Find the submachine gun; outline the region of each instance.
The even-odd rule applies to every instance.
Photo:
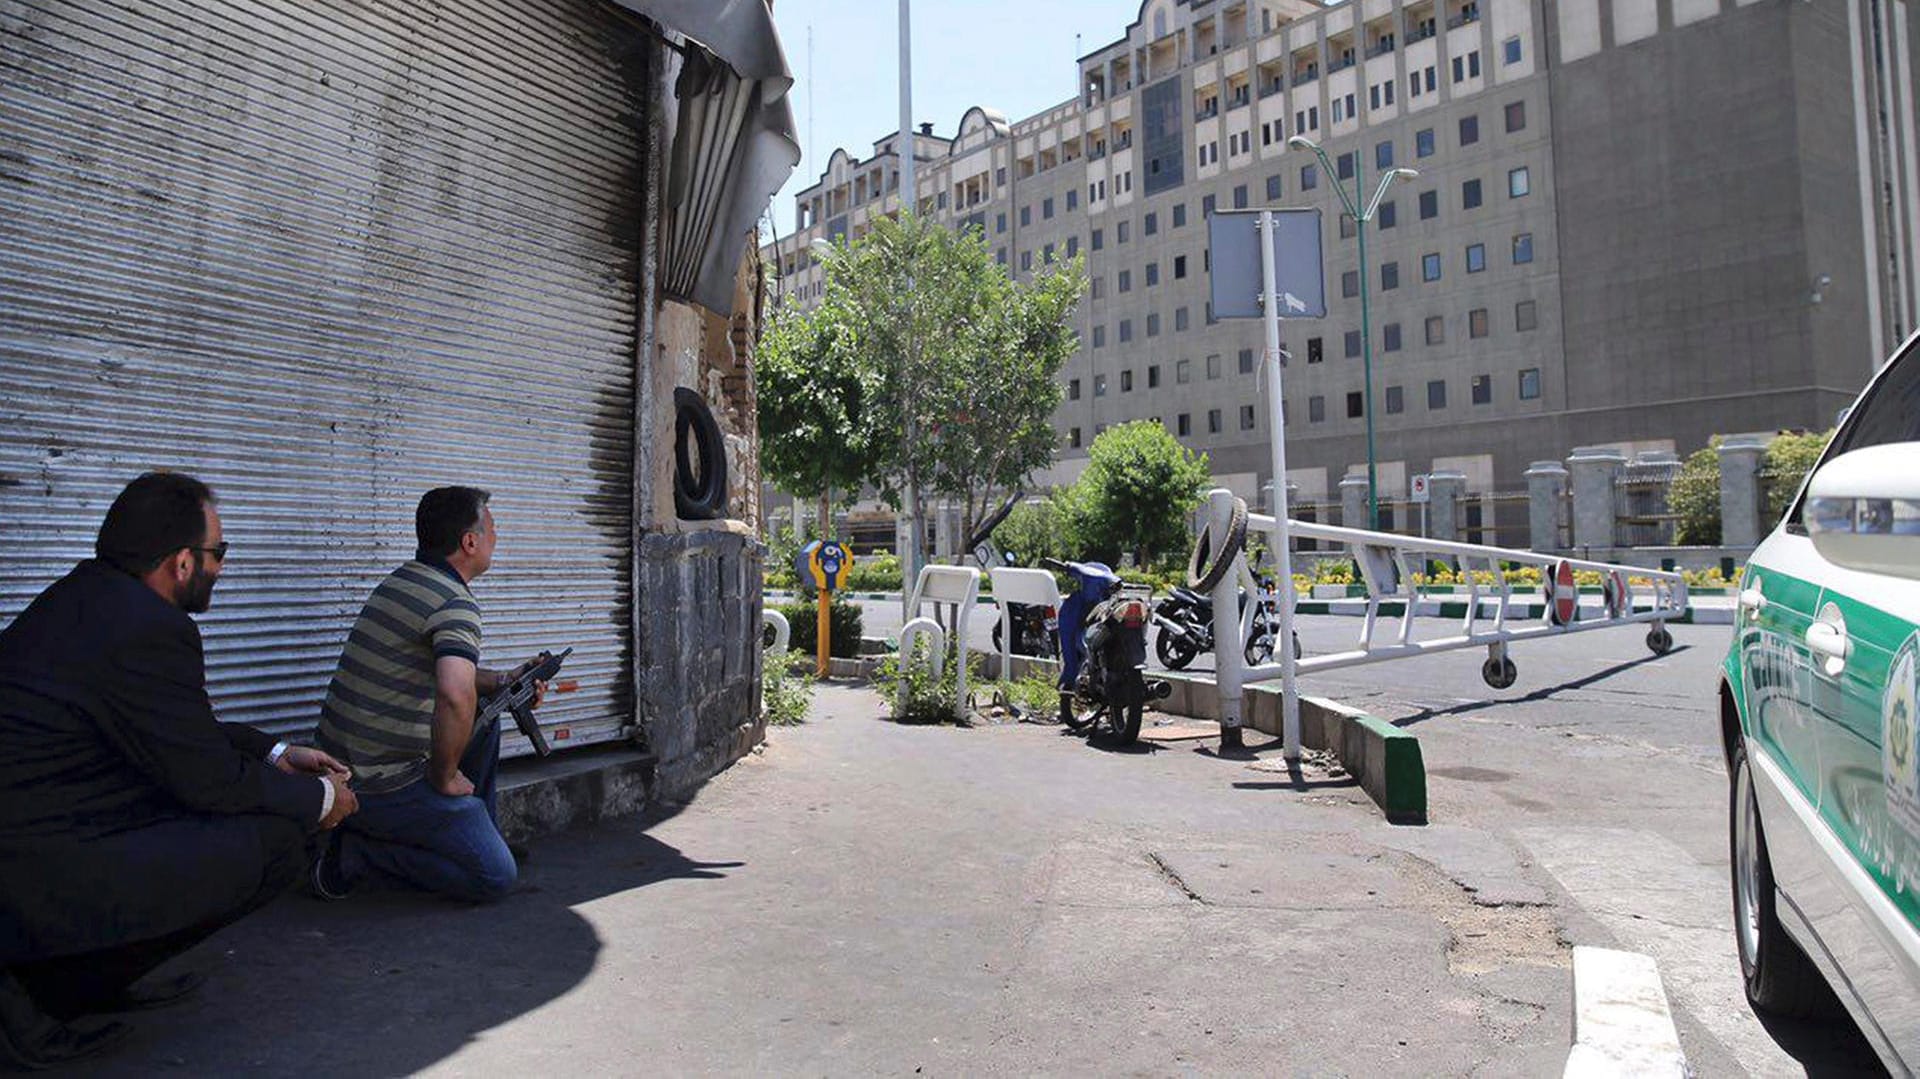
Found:
[[[576,681],[554,682],[554,677],[573,650],[570,646],[557,655],[549,651],[543,651],[515,674],[507,684],[485,699],[476,720],[476,726],[494,721],[503,713],[511,713],[518,729],[531,743],[537,755],[544,758],[551,753],[551,748],[535,717],[532,706],[536,695],[537,683],[548,682],[550,692],[571,692],[579,687]]]

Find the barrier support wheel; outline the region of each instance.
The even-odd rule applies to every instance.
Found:
[[[1483,663],[1482,678],[1489,687],[1496,689],[1505,689],[1511,687],[1517,679],[1517,667],[1511,659],[1503,658],[1490,658]]]
[[[1645,643],[1652,653],[1656,655],[1666,654],[1673,646],[1673,639],[1669,631],[1662,625],[1656,624],[1647,634]]]

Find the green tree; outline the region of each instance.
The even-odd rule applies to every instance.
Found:
[[[1182,549],[1191,541],[1189,517],[1198,507],[1210,474],[1208,458],[1183,447],[1158,421],[1140,420],[1108,428],[1095,439],[1089,451],[1089,464],[1072,493],[1073,530],[1086,556],[1117,563],[1119,554],[1130,553],[1141,567]]]
[[[782,489],[802,498],[818,500],[820,536],[829,536],[832,490],[854,491],[866,478],[873,466],[868,378],[847,350],[835,347],[842,312],[830,304],[806,313],[784,310],[775,314],[761,336],[756,361],[760,459],[765,475]]]
[[[1789,503],[1797,494],[1806,474],[1817,462],[1834,432],[1830,430],[1821,433],[1781,434],[1768,445],[1762,467],[1767,479],[1767,518],[1762,524],[1769,529],[1781,519]]]
[[[1686,458],[1669,489],[1668,496],[1669,511],[1677,515],[1675,526],[1675,543],[1683,545],[1718,546],[1721,540],[1719,441],[1717,435],[1709,444]]]
[[[1066,498],[1060,491],[1045,499],[1023,502],[1015,507],[1003,523],[995,530],[994,540],[1001,549],[1013,553],[1021,566],[1035,566],[1041,557],[1071,558],[1076,556],[1069,538],[1068,514],[1062,509]]]

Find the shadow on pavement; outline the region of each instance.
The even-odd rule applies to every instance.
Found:
[[[217,936],[167,969],[207,969],[209,982],[195,998],[174,1008],[127,1017],[135,1031],[121,1049],[85,1067],[90,1075],[146,1075],[167,1068],[183,1074],[232,1074],[246,1069],[278,1073],[396,1075],[416,1072],[445,1059],[490,1029],[545,1006],[577,986],[594,967],[603,944],[592,925],[572,908],[587,902],[668,880],[722,878],[741,861],[698,861],[644,831],[667,813],[536,840],[517,891],[497,904],[471,907],[408,894],[367,894],[328,904],[294,893]]]
[[[1581,678],[1541,688],[1518,697],[1508,698],[1485,698],[1442,709],[1427,708],[1394,721],[1396,727],[1410,727],[1431,719],[1480,711],[1495,707],[1548,700],[1559,692],[1587,687],[1638,667],[1673,656],[1690,649],[1691,645],[1678,644],[1662,655],[1650,655],[1616,664]]]

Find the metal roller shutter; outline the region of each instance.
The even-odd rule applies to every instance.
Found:
[[[504,666],[542,648],[576,647],[567,671],[582,691],[551,699],[541,715],[562,747],[616,738],[632,720],[631,571],[635,352],[641,52],[618,15],[586,1],[418,3],[3,2],[0,9],[0,625],[90,550],[100,517],[126,479],[155,466],[193,472],[217,488],[232,552],[203,626],[216,711],[282,733],[310,728],[352,618],[377,580],[412,553],[412,509],[424,489],[453,482],[490,488],[501,537],[493,571],[474,584],[487,625],[485,662]]]

